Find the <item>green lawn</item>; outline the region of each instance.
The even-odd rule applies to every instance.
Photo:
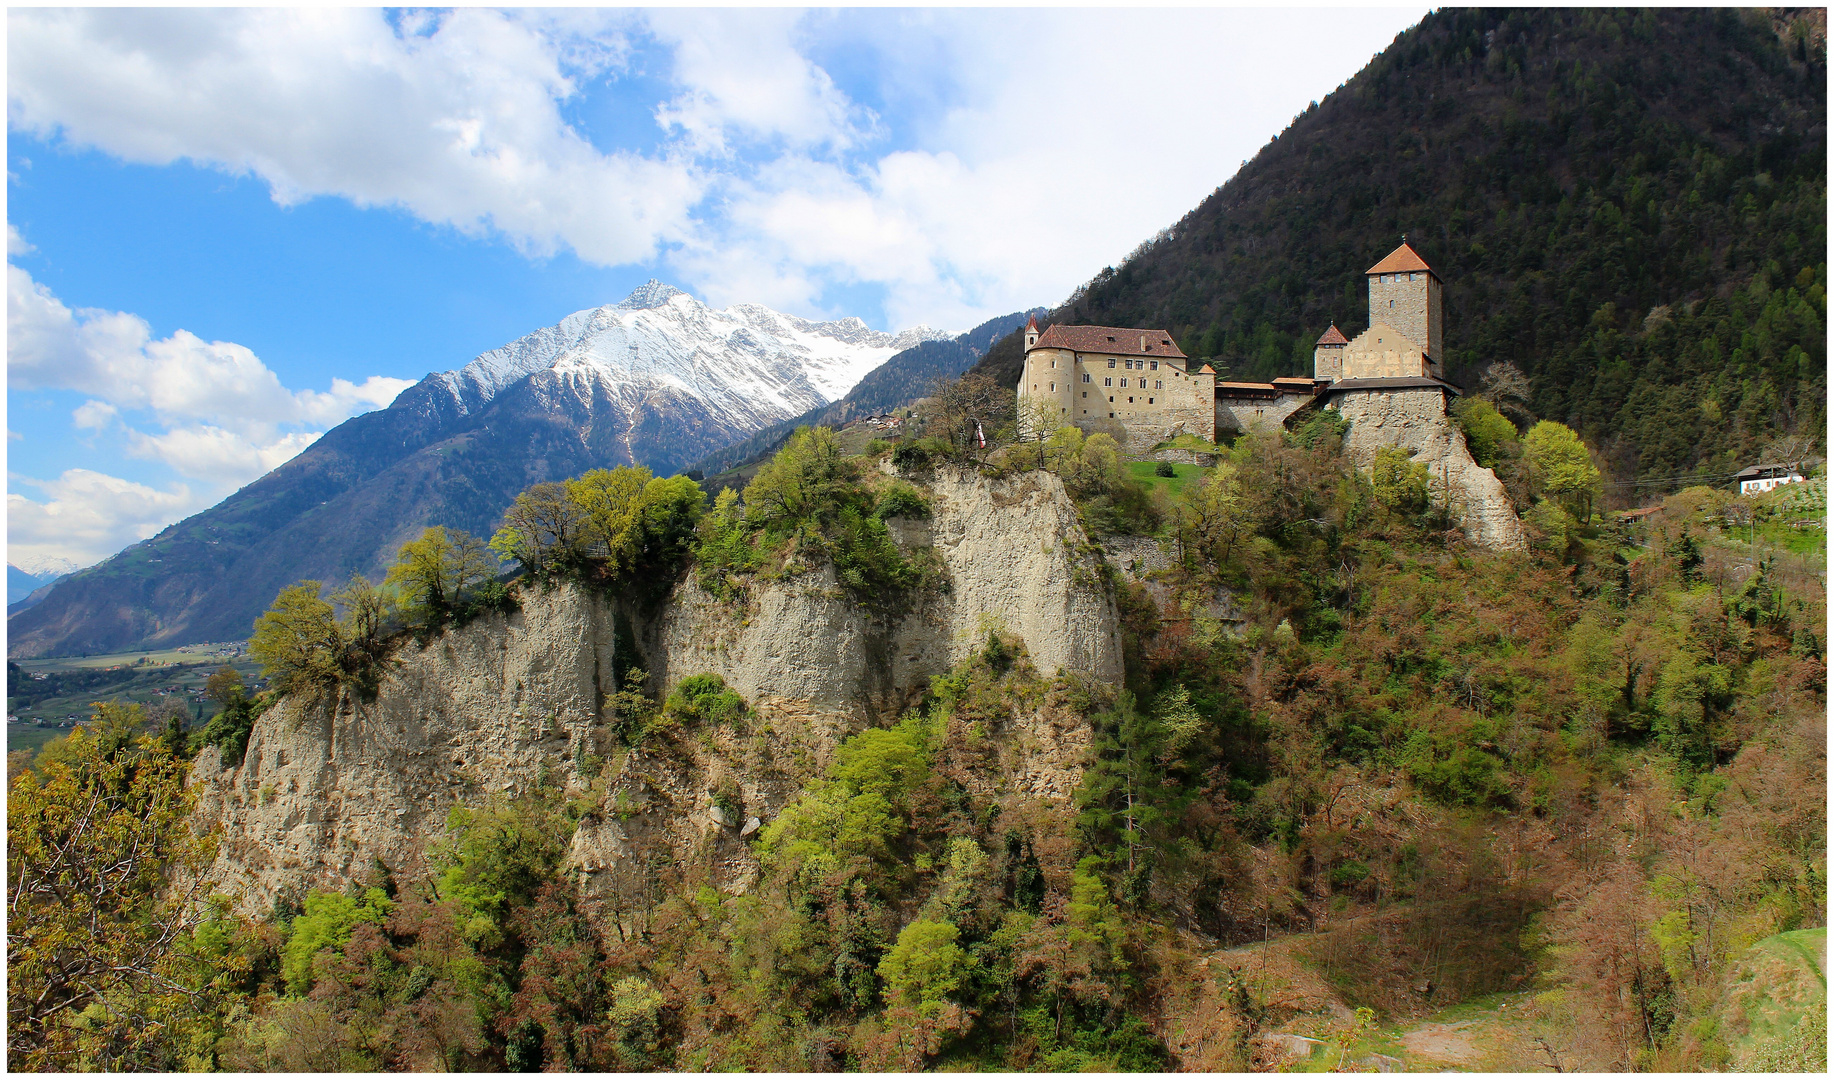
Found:
[[[1155,470],[1159,463],[1152,461],[1125,462],[1128,475],[1151,488],[1162,488],[1170,499],[1176,501],[1182,497],[1187,487],[1193,483],[1201,484],[1211,470],[1199,466],[1184,464],[1172,465],[1176,475],[1170,478],[1155,476]]]

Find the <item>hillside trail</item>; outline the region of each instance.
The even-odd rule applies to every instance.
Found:
[[[1232,971],[1267,1013],[1266,1025],[1258,1036],[1260,1061],[1282,1071],[1436,1072],[1441,1071],[1552,1071],[1547,1055],[1538,1045],[1530,991],[1501,993],[1436,1008],[1424,1003],[1419,1015],[1362,1021],[1340,992],[1304,956],[1307,933],[1214,951],[1202,963],[1213,972]],[[1357,918],[1336,925],[1356,925]]]

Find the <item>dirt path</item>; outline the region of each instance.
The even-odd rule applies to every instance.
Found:
[[[1362,1071],[1396,1072],[1536,1070],[1528,993],[1502,994],[1441,1009],[1428,1016],[1358,1029],[1356,1014],[1294,948],[1292,938],[1211,953],[1205,966],[1233,969],[1277,1020],[1259,1036],[1265,1056],[1284,1070],[1315,1071],[1341,1061]]]
[[[1398,1041],[1409,1054],[1437,1061],[1472,1067],[1479,1065],[1490,1055],[1472,1042],[1471,1031],[1476,1021],[1459,1021],[1451,1024],[1432,1022],[1422,1023],[1402,1033]]]

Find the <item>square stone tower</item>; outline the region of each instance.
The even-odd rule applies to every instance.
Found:
[[[1367,271],[1370,324],[1384,323],[1403,333],[1424,352],[1430,364],[1438,370],[1443,370],[1444,337],[1442,283],[1438,276],[1409,244],[1403,235],[1402,245]]]

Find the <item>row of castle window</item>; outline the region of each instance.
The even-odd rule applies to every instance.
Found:
[[[1103,386],[1114,386],[1114,381],[1113,377],[1104,377]],[[1163,380],[1154,380],[1154,389],[1163,389]],[[1129,386],[1128,377],[1122,377],[1120,385],[1124,387]],[[1092,382],[1092,376],[1085,373],[1082,381],[1086,383]],[[1143,378],[1136,380],[1140,387],[1144,388],[1147,381]]]
[[[1378,275],[1379,283],[1392,283],[1422,279],[1426,275],[1422,272],[1410,272],[1406,273],[1387,273]]]
[[[1127,369],[1132,370],[1136,369],[1141,370],[1158,370],[1159,361],[1131,360],[1124,361]],[[1117,359],[1109,358],[1106,365],[1110,368],[1116,367]]]

